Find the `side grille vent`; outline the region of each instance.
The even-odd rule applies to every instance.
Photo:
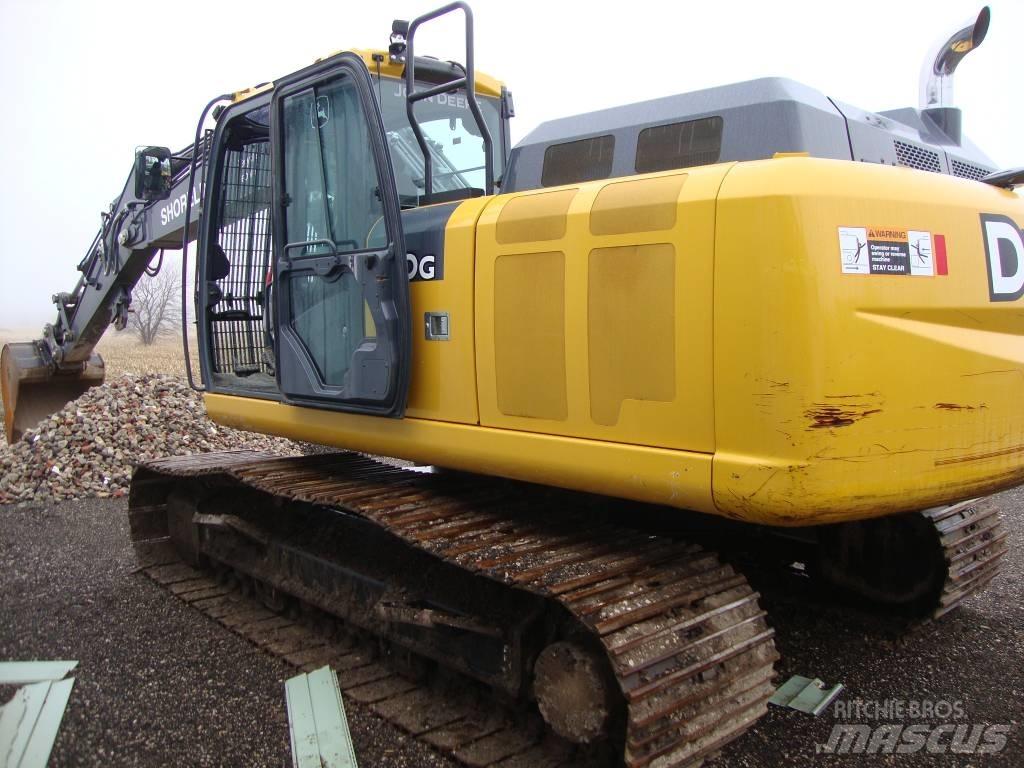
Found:
[[[964,178],[975,180],[979,180],[990,173],[991,171],[976,165],[955,159],[951,161],[953,175]]]
[[[932,172],[941,173],[941,167],[937,153],[909,143],[895,140],[894,144],[899,164],[908,167]]]

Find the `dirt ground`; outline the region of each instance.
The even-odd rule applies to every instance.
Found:
[[[79,659],[75,686],[50,764],[57,766],[247,765],[278,766],[289,764],[283,681],[293,672],[284,664],[176,600],[134,570],[122,500],[87,500],[52,506],[27,505],[0,507],[0,659]],[[1024,586],[1024,490],[1002,494],[1014,548],[1003,572],[985,593],[972,598],[944,620],[902,635],[894,624],[841,606],[787,578],[754,579],[777,633],[779,682],[796,673],[846,685],[840,701],[848,710],[854,702],[947,702],[959,706],[955,724],[1010,726],[1006,745],[997,754],[820,755],[835,723],[854,722],[834,708],[817,717],[775,707],[748,734],[726,747],[710,765],[719,768],[774,766],[1006,766],[1020,766],[1024,758],[1021,723],[1024,712]],[[419,744],[352,701],[347,704],[357,754],[363,766],[455,766],[449,760]],[[941,721],[904,718],[895,723],[938,725]],[[873,727],[893,721],[862,720]],[[13,691],[0,689],[4,701]]]
[[[0,601],[0,660],[78,659],[71,698],[51,758],[50,766],[283,766],[291,764],[283,683],[295,670],[182,603],[137,572],[128,536],[126,505],[120,500],[85,500],[50,506],[27,505],[0,507]],[[346,702],[362,766],[427,766],[448,764],[353,702]],[[0,687],[0,701],[9,699],[14,690]]]
[[[1000,508],[1009,533],[1009,550],[1001,572],[985,590],[940,619],[908,630],[903,621],[862,612],[818,591],[807,579],[751,577],[752,585],[761,593],[782,659],[776,664],[777,686],[795,675],[821,679],[830,686],[841,682],[845,687],[836,703],[816,718],[796,711],[772,707],[752,731],[726,748],[714,767],[809,766],[848,768],[863,766],[938,766],[1015,768],[1024,765],[1024,487],[999,494]],[[918,726],[927,735],[940,725],[949,725],[947,734],[936,737],[934,753],[927,745],[915,752],[888,754],[877,744],[875,754],[827,754],[818,745],[827,745],[835,725],[865,724],[872,729]],[[968,732],[977,725],[985,729],[998,724],[1007,735],[1004,747],[992,754],[956,754],[950,748],[955,725]]]

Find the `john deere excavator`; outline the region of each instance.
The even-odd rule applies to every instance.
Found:
[[[745,731],[765,710],[777,656],[766,617],[744,576],[698,545],[633,524],[632,512],[667,521],[701,514],[794,533],[814,545],[819,575],[860,597],[938,617],[994,578],[1007,538],[993,504],[979,498],[1024,481],[1024,267],[1022,171],[1000,172],[964,138],[951,99],[953,70],[986,36],[989,10],[942,41],[924,69],[921,108],[867,113],[788,80],[764,79],[544,123],[513,148],[508,137],[513,99],[500,83],[475,71],[471,10],[457,2],[409,22],[394,22],[389,50],[340,52],[270,84],[212,99],[200,117],[194,143],[180,152],[145,148],[81,263],[78,286],[54,297],[58,316],[38,340],[2,349],[2,383],[8,441],[104,377],[95,345],[108,325],[124,326],[136,282],[171,250],[198,244],[194,293],[200,388],[211,419],[224,425],[347,450],[289,459],[245,452],[166,458],[136,468],[129,503],[133,537],[141,543],[169,542],[184,562],[240,574],[272,603],[283,594],[341,618],[394,646],[489,688],[501,700],[537,712],[556,734],[629,766],[693,765]],[[455,10],[466,17],[465,65],[415,55],[420,26]],[[365,456],[397,457],[446,470],[426,473],[386,465]]]

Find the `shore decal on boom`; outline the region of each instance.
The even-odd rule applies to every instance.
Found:
[[[944,235],[926,231],[889,227],[839,227],[838,232],[842,274],[870,274],[927,276],[948,275],[945,239]]]
[[[187,206],[187,192],[183,192],[179,196],[172,199],[160,208],[160,220],[161,226],[166,226],[174,223],[178,219],[184,216]],[[193,213],[196,213],[201,202],[200,190],[197,184],[193,190],[193,197],[192,201],[193,209]]]
[[[1020,228],[1015,221],[1004,215],[988,214],[980,215],[989,284],[990,301],[1013,301],[1024,295],[1024,244]]]

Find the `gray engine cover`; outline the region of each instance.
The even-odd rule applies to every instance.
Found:
[[[766,78],[696,91],[549,121],[538,126],[513,148],[501,191],[510,192],[540,188],[545,152],[550,146],[597,136],[614,135],[615,145],[610,178],[634,175],[638,134],[645,128],[714,116],[723,118],[720,162],[767,159],[779,152],[806,152],[813,157],[893,164],[976,179],[995,169],[987,158],[966,140],[958,146],[926,116],[911,108],[876,114],[835,101],[816,90],[787,78]]]

